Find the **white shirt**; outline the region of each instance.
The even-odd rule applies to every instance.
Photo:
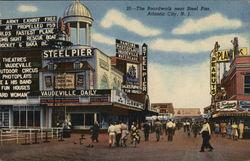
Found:
[[[206,124],[203,124],[203,126],[200,132],[201,133],[204,131],[208,131],[209,133],[209,135],[211,135],[211,131],[210,126],[207,122]]]
[[[108,133],[115,133],[115,126],[114,125],[110,125],[108,129]]]

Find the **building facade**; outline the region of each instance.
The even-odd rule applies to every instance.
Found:
[[[139,122],[143,120],[146,105],[145,98],[149,99],[147,95],[141,92],[141,74],[140,62],[136,61],[137,55],[134,59],[135,63],[127,61],[127,58],[112,65],[112,58],[96,47],[91,46],[91,34],[93,19],[91,14],[87,7],[78,1],[75,1],[65,9],[63,18],[59,18],[58,26],[56,16],[37,18],[42,27],[46,26],[46,32],[39,32],[45,28],[34,30],[34,38],[36,33],[41,33],[41,41],[29,42],[28,35],[24,35],[23,42],[14,42],[11,47],[11,42],[5,42],[4,48],[0,48],[0,71],[1,75],[0,80],[0,127],[53,127],[60,123],[71,123],[74,129],[88,129],[97,121],[100,123],[101,127],[105,129],[111,121],[124,121],[129,123],[135,120]],[[23,25],[23,19],[16,19],[16,24],[7,24],[8,20],[1,20],[4,27],[10,25],[17,26]],[[129,95],[131,91],[136,93],[138,97],[143,96],[144,99],[134,99]],[[128,45],[133,48],[135,44],[122,42],[123,44]],[[136,54],[139,54],[139,46],[136,45]],[[33,44],[32,48],[26,44]],[[16,35],[19,31],[13,31]],[[7,40],[12,38],[11,34]],[[22,43],[26,46],[22,48]],[[42,33],[51,33],[48,35]],[[70,33],[74,33],[73,37]],[[137,89],[133,89],[135,85]],[[116,55],[118,57],[123,55]]]

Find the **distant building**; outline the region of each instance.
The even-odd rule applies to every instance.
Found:
[[[175,108],[174,111],[174,118],[177,119],[186,119],[184,118],[193,119],[200,118],[201,116],[201,112],[199,108]]]
[[[174,110],[173,105],[172,103],[152,103],[151,106],[153,108],[157,108],[158,109],[158,113],[161,114],[168,114],[173,115],[174,114]]]

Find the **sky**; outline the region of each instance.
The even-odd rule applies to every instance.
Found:
[[[179,1],[164,0],[158,1],[114,1],[91,0],[87,1],[81,1],[90,11],[94,20],[92,31],[92,46],[101,50],[109,56],[115,56],[115,39],[118,39],[142,45],[144,43],[148,44],[149,52],[148,64],[149,84],[149,94],[151,103],[173,103],[174,108],[203,108],[210,105],[211,97],[210,93],[209,60],[210,53],[216,41],[220,43],[220,49],[231,49],[232,45],[231,41],[234,37],[238,37],[239,43],[239,47],[245,47],[250,48],[250,1],[246,0],[224,1],[219,0],[215,1]],[[63,13],[66,7],[70,5],[72,1],[48,1],[0,1],[0,19],[32,17],[53,16],[63,17]]]

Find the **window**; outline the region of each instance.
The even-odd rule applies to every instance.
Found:
[[[245,76],[244,85],[244,93],[250,93],[250,76]]]
[[[85,81],[86,81],[85,77],[85,73],[81,73],[83,74],[77,74],[76,82],[76,86],[81,88],[85,88]]]
[[[49,65],[48,63],[48,69],[51,70],[55,70],[57,68],[57,64],[50,63]]]
[[[51,88],[53,86],[52,81],[52,76],[48,76],[50,75],[44,77],[46,78],[44,80],[46,81],[44,81],[46,89],[47,88]]]
[[[101,80],[101,89],[108,89],[108,81],[107,76],[104,75]]]
[[[82,63],[78,62],[75,62],[74,65],[74,69],[80,69],[82,67]]]
[[[94,75],[93,71],[89,71],[89,83],[90,89],[93,89],[94,87]]]
[[[117,79],[115,78],[114,77],[113,84],[113,89],[116,89],[114,90],[118,89]]]

